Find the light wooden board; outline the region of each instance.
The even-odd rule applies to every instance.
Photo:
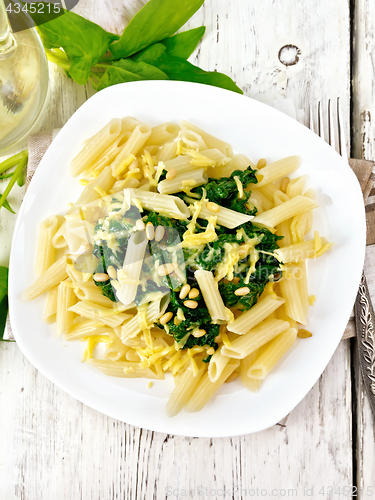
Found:
[[[327,486],[352,486],[352,393],[349,343],[341,343],[320,380],[292,413],[287,429],[273,428],[258,434],[230,439],[188,439],[141,430],[106,417],[79,403],[58,389],[35,370],[22,355],[15,344],[0,344],[0,500],[27,499],[105,499],[220,498],[223,488],[230,499],[247,498],[241,489],[260,489],[268,490],[297,488],[297,498],[304,498],[304,489],[314,488],[314,498],[328,498]],[[307,111],[309,103],[342,96],[345,124],[349,123],[350,46],[348,1],[342,0],[317,0],[312,8],[311,1],[259,0],[252,2],[245,0],[207,0],[187,26],[207,25],[205,38],[191,60],[205,69],[222,71],[232,76],[248,95],[270,104],[285,98],[292,100],[296,108]],[[51,67],[51,98],[42,129],[61,127],[71,115],[93,92],[89,87],[80,87],[70,80],[57,68]],[[109,30],[121,31],[122,27],[145,2],[137,0],[81,0],[76,10]],[[279,49],[288,44],[295,44],[302,51],[297,65],[285,67],[278,59]],[[362,471],[373,462],[375,453],[367,447],[364,451]]]

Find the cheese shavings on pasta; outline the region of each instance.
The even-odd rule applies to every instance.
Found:
[[[261,175],[246,155],[234,154],[231,145],[188,122],[162,124],[152,128],[132,117],[113,120],[88,141],[72,163],[72,175],[84,175],[80,182],[84,188],[77,202],[69,205],[67,216],[51,216],[41,224],[38,249],[37,280],[24,293],[25,300],[31,300],[44,293],[48,294],[44,318],[48,322],[56,322],[56,332],[66,340],[84,340],[86,344],[83,359],[107,375],[128,378],[164,379],[167,371],[175,377],[175,388],[167,405],[167,415],[174,416],[184,408],[190,411],[199,411],[226,380],[230,381],[239,376],[249,390],[258,390],[263,380],[296,340],[299,326],[307,324],[308,308],[314,304],[315,296],[308,293],[306,259],[319,257],[333,246],[315,230],[313,238],[307,236],[313,226],[313,210],[317,207],[314,190],[305,188],[306,176],[282,180],[298,168],[301,158],[293,156],[262,166]],[[300,333],[299,338],[308,338],[311,334]]]

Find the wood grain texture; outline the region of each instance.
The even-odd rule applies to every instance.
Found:
[[[351,376],[349,343],[341,343],[322,376],[305,398],[292,413],[286,429],[272,428],[258,434],[225,439],[184,438],[146,431],[111,419],[78,402],[56,387],[33,368],[14,344],[0,343],[0,500],[78,499],[87,500],[118,500],[178,498],[221,498],[223,488],[228,499],[250,498],[249,489],[298,489],[295,498],[304,498],[304,489],[314,487],[314,498],[329,498],[328,494],[317,495],[322,486],[352,486],[352,462]],[[307,111],[309,103],[341,95],[345,125],[349,123],[350,46],[349,29],[349,9],[347,0],[316,0],[312,9],[311,0],[289,1],[206,0],[204,6],[185,27],[207,26],[206,35],[190,60],[204,69],[221,71],[231,75],[247,95],[269,104],[281,99],[291,99],[297,109]],[[93,92],[90,86],[77,86],[58,68],[51,66],[51,91],[49,105],[43,124],[43,130],[62,126],[72,114]],[[81,0],[75,10],[109,30],[119,32],[145,1],[135,0]],[[278,59],[279,50],[286,44],[296,45],[301,51],[299,63],[286,67]],[[365,448],[362,471],[373,464],[375,453]]]
[[[353,73],[353,92],[352,103],[353,113],[352,117],[353,155],[357,158],[375,160],[374,120],[375,114],[375,55],[374,51],[375,39],[375,4],[370,0],[357,0],[353,23],[354,37],[352,69]],[[359,491],[358,499],[368,498],[367,489],[375,486],[375,420],[364,387],[359,363],[357,345],[353,340],[353,360],[355,375],[355,392],[356,396],[355,405],[356,421],[355,434],[356,478]],[[369,248],[366,254],[366,261],[375,259],[375,253],[373,249]]]

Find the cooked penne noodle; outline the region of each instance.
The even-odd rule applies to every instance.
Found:
[[[118,361],[95,359],[92,358],[88,360],[88,363],[98,369],[103,373],[110,376],[125,378],[137,378],[160,379],[164,378],[149,368],[140,368],[139,363],[120,361]]]
[[[118,137],[115,140],[99,158],[89,166],[89,171],[84,172],[84,176],[87,173],[88,176],[92,176],[93,174],[97,174],[101,172],[104,168],[110,165],[121,150],[126,141],[130,138],[131,132],[129,131],[122,131]]]
[[[224,157],[221,163],[223,165],[218,164],[215,166],[209,167],[207,171],[208,177],[218,179],[224,177],[229,177],[236,170],[241,170],[243,171],[250,166],[252,168],[253,164],[245,155],[239,154],[232,157]],[[202,154],[206,156],[208,151],[203,151]]]
[[[298,282],[298,286],[304,313],[307,315],[309,307],[309,297],[308,290],[307,275],[306,262],[304,261],[300,261],[302,262],[298,262],[297,267],[299,268],[300,272],[300,276]]]
[[[112,172],[111,167],[107,166],[103,170],[99,175],[99,176],[95,178],[86,185],[79,198],[67,212],[69,214],[75,211],[80,207],[88,204],[97,200],[101,198],[101,193],[107,194],[112,187],[115,181],[114,177],[112,176]]]
[[[121,164],[126,160],[129,155],[137,156],[140,151],[147,141],[151,134],[151,129],[147,124],[140,123],[135,127],[130,136],[119,153],[111,164],[112,173],[114,174]]]
[[[117,273],[118,287],[116,286],[118,299],[125,305],[128,305],[134,301],[137,292],[144,256],[148,242],[145,232],[137,232],[130,237],[122,269]],[[114,287],[116,285],[112,282]]]
[[[233,150],[231,145],[204,131],[198,127],[184,120],[180,120],[181,131],[188,130],[198,133],[206,145],[206,149],[217,149],[221,151],[225,156],[229,157],[233,157]]]
[[[286,193],[289,198],[292,198],[296,196],[303,195],[304,188],[306,180],[306,176],[304,175],[290,180],[288,184],[286,189]]]
[[[174,389],[166,405],[166,412],[169,417],[172,417],[181,412],[181,411],[191,398],[196,388],[199,383],[206,368],[205,364],[201,362],[198,372],[195,375],[190,365],[186,369],[178,378]]]
[[[179,219],[186,219],[191,215],[185,203],[180,198],[152,192],[144,191],[137,189],[131,190],[131,196],[134,196],[141,204],[145,208],[149,210],[154,210],[163,215],[165,215]]]
[[[148,325],[152,324],[163,315],[167,308],[169,303],[169,297],[165,296],[154,301],[149,303],[146,310],[146,317]],[[125,343],[129,340],[137,336],[142,330],[140,319],[137,315],[122,325],[120,336],[123,343]]]
[[[146,143],[145,146],[152,145],[159,145],[163,143],[169,142],[176,138],[180,130],[179,125],[171,122],[167,122],[160,125],[156,126],[151,129],[151,134]]]
[[[248,371],[250,367],[256,360],[260,353],[262,348],[256,350],[240,361],[240,371],[241,381],[246,388],[252,392],[257,392],[260,388],[262,384],[263,380],[254,378],[248,376]]]
[[[76,177],[89,168],[95,160],[99,158],[104,151],[110,146],[121,133],[121,119],[113,119],[95,135],[86,141],[84,148],[81,151],[73,160],[71,164],[70,172],[73,177]]]
[[[215,280],[212,272],[203,270],[197,270],[194,274],[200,288],[204,300],[213,322],[214,323],[222,323],[228,321],[228,312],[225,306],[219,291],[218,284]]]
[[[242,336],[269,316],[285,302],[283,298],[271,295],[267,295],[259,300],[254,306],[247,311],[243,313],[233,321],[228,324],[227,329]]]
[[[66,279],[68,275],[66,270],[68,258],[69,257],[65,255],[49,267],[47,271],[40,276],[30,287],[25,290],[22,296],[23,300],[33,300],[41,294],[57,285],[61,282]]]
[[[85,300],[106,307],[111,307],[113,303],[109,298],[103,295],[98,287],[90,281],[89,282],[83,283],[78,286],[74,287],[75,294],[79,300]]]
[[[168,142],[162,146],[156,156],[156,160],[157,162],[164,161],[162,162],[172,159],[176,157],[177,153],[177,142]]]
[[[129,319],[134,315],[119,312],[114,309],[107,308],[103,306],[86,301],[80,301],[68,309],[68,310],[76,313],[84,318],[91,319],[97,322],[114,328],[121,325],[125,320]]]
[[[57,301],[57,292],[58,286],[55,286],[49,290],[47,300],[44,311],[43,317],[43,321],[48,324],[54,323],[56,321]]]
[[[89,336],[108,334],[114,331],[109,327],[92,320],[84,319],[78,323],[74,323],[65,333],[63,336],[64,340],[77,340],[85,338]]]
[[[208,375],[211,382],[216,382],[219,378],[230,360],[230,358],[222,354],[221,349],[218,349],[212,356],[208,366]]]
[[[209,149],[208,148],[200,134],[194,131],[187,129],[182,129],[180,133],[180,138],[187,147],[193,149],[197,151],[201,151]]]
[[[195,167],[191,165],[191,157],[188,155],[181,155],[171,159],[163,162],[163,168],[169,172],[172,168],[175,169],[177,174],[180,174],[186,172],[191,172],[191,170],[195,168]]]
[[[312,259],[316,257],[319,250],[315,250],[315,241],[316,240],[312,239],[280,248],[275,250],[275,253],[280,261],[286,264],[292,262],[296,263],[307,258]],[[329,244],[325,238],[321,238],[321,243],[325,246]]]
[[[218,390],[227,379],[239,365],[239,360],[230,360],[225,367],[221,374],[215,382],[211,382],[207,373],[201,378],[197,387],[195,388],[194,393],[191,398],[188,402],[185,408],[186,412],[196,412],[201,410],[208,402]]]
[[[301,271],[297,265],[293,264],[288,264],[283,271],[283,279],[279,282],[281,293],[286,302],[285,309],[288,316],[303,325],[307,325],[305,309],[300,295],[298,283],[301,276]]]
[[[40,225],[38,243],[37,259],[36,264],[35,272],[37,276],[41,275],[52,265],[55,260],[55,248],[53,244],[53,238],[65,220],[62,216],[58,215],[57,216],[53,215],[44,220]]]
[[[214,216],[218,219],[215,221],[222,226],[233,229],[247,222],[251,221],[255,217],[248,215],[217,205],[216,204],[216,209],[218,209],[218,212],[214,212],[207,208],[208,202],[202,206],[199,215],[200,218],[208,220]]]
[[[222,348],[222,354],[231,358],[242,359],[271,340],[276,336],[291,327],[288,322],[276,319],[271,319],[263,321],[243,335],[231,342],[229,347],[224,345]]]
[[[57,299],[56,320],[56,336],[64,335],[72,325],[76,314],[69,309],[76,303],[77,299],[71,286],[72,282],[68,279],[58,285]]]
[[[247,376],[250,378],[264,380],[265,378],[276,364],[285,354],[288,351],[295,341],[297,336],[297,331],[295,328],[291,328],[276,337],[267,344],[267,346],[260,355],[248,369]]]
[[[206,175],[203,168],[199,168],[193,170],[176,175],[175,179],[161,181],[158,185],[158,191],[162,194],[166,195],[175,193],[201,185],[207,183]]]
[[[256,174],[258,179],[258,183],[257,185],[259,188],[267,184],[271,183],[280,178],[298,169],[302,159],[298,156],[291,156],[275,162],[264,167]]]
[[[276,226],[282,222],[296,215],[301,212],[315,208],[318,206],[317,203],[310,199],[303,196],[297,196],[259,215],[255,216],[252,222],[255,224],[264,226],[273,228],[272,227]]]

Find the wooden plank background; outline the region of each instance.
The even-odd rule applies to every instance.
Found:
[[[374,421],[363,391],[356,361],[355,342],[343,341],[316,385],[292,413],[286,429],[275,427],[254,435],[220,439],[185,438],[142,430],[106,417],[71,398],[38,373],[22,355],[15,344],[0,342],[0,500],[29,500],[62,499],[103,500],[183,498],[219,498],[223,496],[235,499],[263,496],[261,489],[267,490],[267,496],[282,497],[281,489],[297,489],[289,495],[299,499],[313,492],[312,498],[342,498],[330,495],[328,487],[361,486],[365,488],[357,497],[367,499],[366,488],[374,486],[375,454]],[[352,112],[352,150],[358,157],[375,158],[371,117],[375,116],[374,85],[374,45],[375,6],[372,0],[356,0],[354,9],[347,0],[298,0],[253,0],[207,0],[186,27],[207,26],[206,36],[192,57],[192,61],[205,69],[221,71],[230,75],[247,95],[272,105],[288,98],[307,117],[308,106],[341,96],[345,127],[348,131]],[[50,66],[51,85],[49,105],[42,126],[44,130],[62,126],[71,115],[93,92],[91,88],[76,85],[58,68]],[[80,0],[75,11],[108,29],[119,32],[146,0]],[[286,66],[279,61],[279,49],[290,44],[298,47],[300,54],[298,64]],[[14,220],[1,212],[0,229],[6,247]],[[23,193],[19,190],[11,199],[17,208]],[[2,251],[1,263],[6,261],[6,251]],[[354,78],[351,91],[351,73]]]

